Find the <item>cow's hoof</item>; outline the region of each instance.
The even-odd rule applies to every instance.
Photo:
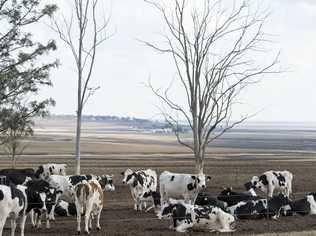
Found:
[[[101,229],[101,227],[97,227],[97,230],[100,231]]]
[[[77,231],[77,234],[80,235],[82,233],[79,231]]]
[[[89,227],[88,230],[91,231],[93,229]]]
[[[85,234],[89,234],[89,231],[85,231]]]

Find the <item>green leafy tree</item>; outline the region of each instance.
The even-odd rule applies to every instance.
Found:
[[[32,124],[31,119],[36,116],[47,114],[47,109],[49,105],[53,105],[54,101],[50,98],[40,101],[31,98],[38,93],[39,89],[44,85],[48,86],[52,85],[49,75],[50,69],[58,65],[58,60],[48,61],[44,56],[50,52],[56,50],[56,43],[52,40],[45,43],[38,42],[33,40],[32,32],[30,32],[30,26],[36,25],[43,17],[51,17],[58,7],[55,5],[44,5],[38,0],[0,0],[0,37],[0,127],[0,131],[2,142],[7,144],[9,139],[12,144],[12,138],[19,141],[22,136],[27,136],[32,134]]]

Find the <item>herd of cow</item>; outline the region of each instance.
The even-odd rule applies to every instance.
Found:
[[[259,176],[255,176],[245,184],[246,192],[235,192],[230,188],[225,188],[216,198],[206,192],[206,183],[212,178],[201,173],[197,175],[174,173],[167,171],[162,172],[159,177],[159,192],[157,173],[151,169],[135,171],[128,169],[121,173],[123,184],[129,185],[134,203],[134,209],[138,211],[154,209],[159,219],[171,217],[173,224],[169,227],[179,232],[184,232],[190,228],[195,227],[205,228],[212,231],[225,232],[236,231],[236,219],[248,219],[271,218],[276,219],[282,216],[297,214],[303,215],[316,214],[316,193],[309,193],[302,199],[295,201],[291,200],[293,176],[289,171],[268,171]],[[115,191],[111,175],[98,176],[94,175],[66,175],[66,164],[47,164],[41,166],[35,171],[31,169],[6,169],[0,170],[0,236],[1,236],[7,217],[11,222],[11,235],[15,235],[16,219],[20,220],[21,235],[23,236],[26,219],[29,215],[33,227],[40,227],[42,218],[45,217],[46,227],[50,228],[50,220],[55,220],[55,216],[77,216],[77,232],[81,233],[81,217],[84,216],[85,233],[89,233],[92,228],[92,220],[96,218],[96,229],[101,230],[100,218],[104,202],[104,191]],[[255,189],[265,193],[265,197],[257,196]],[[280,193],[274,195],[275,190]]]

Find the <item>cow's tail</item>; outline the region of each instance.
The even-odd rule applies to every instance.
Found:
[[[80,214],[84,214],[85,213],[87,198],[88,200],[89,190],[89,186],[88,182],[84,181],[76,186],[76,198],[78,206],[76,207],[80,207]]]

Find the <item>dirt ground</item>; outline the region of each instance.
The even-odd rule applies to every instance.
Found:
[[[181,235],[172,231],[168,228],[171,223],[167,220],[158,220],[153,212],[135,212],[128,187],[121,185],[121,179],[120,172],[129,167],[136,169],[147,168],[153,168],[159,173],[165,170],[190,173],[193,172],[192,165],[194,160],[190,158],[182,158],[178,156],[177,158],[154,158],[148,157],[147,161],[128,158],[128,159],[121,158],[120,160],[89,157],[85,157],[82,161],[82,173],[107,174],[114,174],[114,179],[116,188],[115,192],[106,193],[106,198],[105,207],[102,213],[101,222],[102,230],[98,233],[94,227],[90,235],[159,235],[163,236],[176,235]],[[207,160],[205,173],[211,175],[212,179],[208,185],[207,191],[211,193],[215,196],[220,192],[223,186],[232,186],[237,190],[243,191],[243,185],[251,176],[270,169],[289,169],[294,175],[294,188],[295,198],[301,198],[305,192],[316,191],[314,174],[316,171],[316,166],[311,159],[299,161],[299,160],[294,161],[285,157],[279,157],[268,159],[264,157],[249,160],[248,158],[231,158],[223,160],[218,160],[210,158]],[[296,216],[291,217],[281,218],[277,221],[270,220],[242,221],[238,221],[237,231],[232,235],[251,235],[259,233],[300,231],[312,230],[316,230],[316,216],[310,216],[304,217]],[[76,217],[68,217],[66,218],[57,218],[56,222],[53,222],[51,229],[45,229],[43,224],[42,229],[32,229],[28,222],[26,229],[26,235],[76,235]],[[53,161],[45,157],[39,158],[26,157],[19,161],[19,167],[35,167],[42,163]],[[198,231],[194,230],[186,235],[214,235],[208,232]],[[54,162],[67,163],[67,159],[61,157]],[[8,163],[7,161],[0,161],[1,167],[6,167]],[[9,235],[9,229],[5,229],[4,235]]]

